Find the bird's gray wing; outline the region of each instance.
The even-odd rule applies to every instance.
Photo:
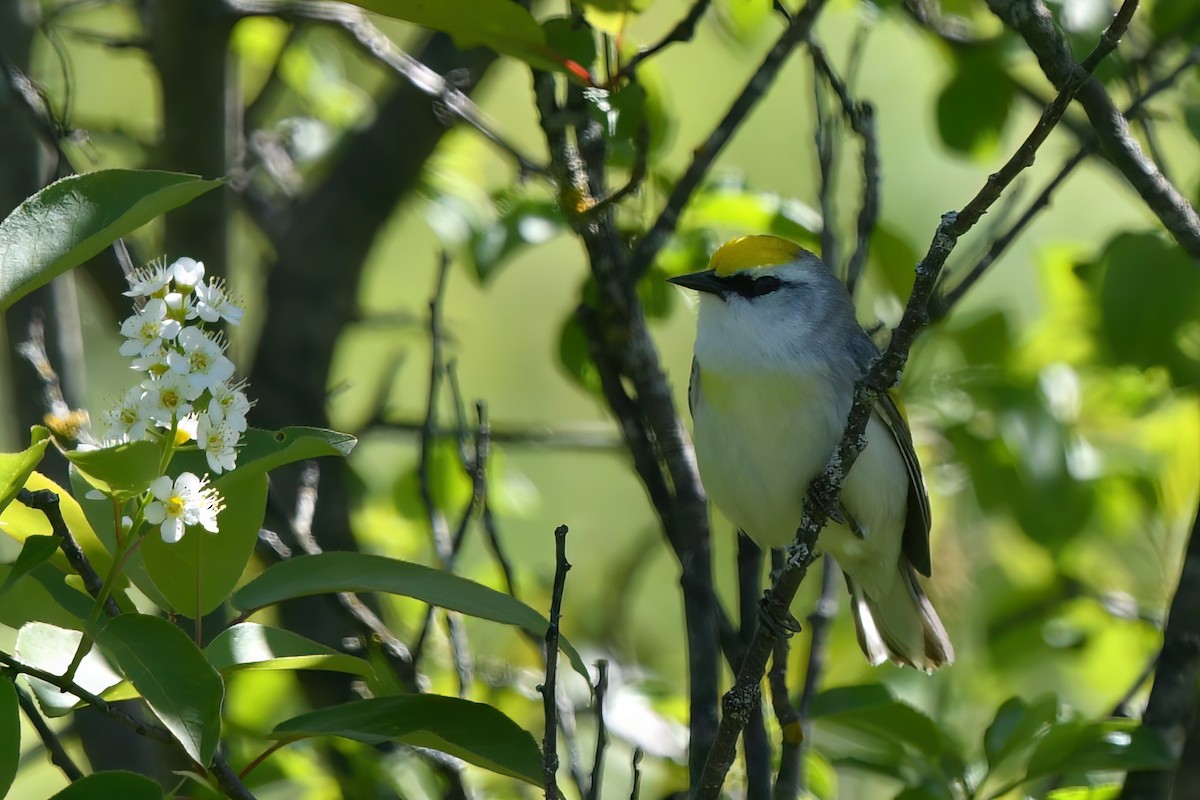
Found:
[[[902,550],[914,568],[928,578],[931,573],[929,538],[931,519],[929,501],[924,484],[921,469],[913,443],[909,427],[903,413],[892,395],[888,393],[880,396],[876,406],[876,415],[888,428],[902,456],[909,478],[908,505],[902,543]]]
[[[694,416],[696,404],[699,396],[700,388],[699,372],[700,368],[697,360],[694,356],[692,363],[689,380],[688,393],[688,400],[689,412]]]

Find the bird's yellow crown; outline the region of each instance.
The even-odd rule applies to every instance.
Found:
[[[718,276],[726,277],[747,269],[784,264],[795,260],[808,251],[793,242],[771,235],[747,235],[730,240],[715,251],[709,265]]]

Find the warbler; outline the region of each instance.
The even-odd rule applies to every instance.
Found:
[[[709,496],[731,522],[765,549],[790,543],[801,520],[803,499],[809,482],[822,471],[842,436],[857,382],[879,351],[857,321],[852,300],[842,283],[816,255],[791,242],[774,236],[758,235],[735,238],[715,251],[707,270],[668,279],[701,294],[689,393],[698,470]],[[819,537],[818,548],[833,555],[846,576],[859,643],[873,666],[888,660],[929,671],[953,661],[953,648],[937,614],[918,581],[917,572],[930,577],[930,508],[909,426],[892,396],[879,398],[866,430],[867,444],[845,479],[838,511]]]

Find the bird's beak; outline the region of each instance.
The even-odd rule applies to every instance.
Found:
[[[703,271],[676,276],[666,279],[671,283],[701,292],[715,294],[723,298],[728,292],[728,288],[722,280],[716,274],[714,270],[709,269]]]

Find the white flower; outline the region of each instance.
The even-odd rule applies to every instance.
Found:
[[[239,442],[241,431],[233,429],[225,421],[213,421],[209,415],[200,415],[196,439],[199,445],[205,452],[208,463],[213,472],[218,474],[236,467],[236,446]]]
[[[148,503],[144,512],[145,520],[153,525],[160,525],[160,532],[164,542],[175,543],[181,539],[187,526],[200,526],[212,533],[218,532],[217,516],[224,507],[217,491],[207,485],[207,476],[202,480],[192,473],[184,472],[173,483],[169,476],[161,476],[150,484],[149,492],[155,499]]]
[[[159,293],[164,289],[171,277],[171,272],[169,268],[160,263],[152,263],[143,268],[135,271],[129,277],[131,288],[123,294],[133,297],[149,297]]]
[[[178,343],[188,363],[186,373],[193,386],[195,397],[205,390],[210,390],[228,380],[234,373],[234,364],[223,355],[224,347],[218,342],[206,335],[198,327],[187,327],[178,335]],[[181,371],[172,362],[172,368]]]
[[[239,432],[244,432],[248,426],[246,418],[252,404],[243,390],[246,384],[242,382],[235,385],[231,385],[222,383],[210,389],[211,397],[208,407],[208,414],[214,422],[222,422],[231,429]]]
[[[127,391],[116,406],[102,414],[101,421],[106,427],[103,437],[106,442],[110,441],[119,442],[126,440],[138,440],[145,437],[148,421],[141,413],[141,401],[146,390],[139,386],[135,386]]]
[[[161,376],[170,370],[170,356],[178,353],[173,349],[169,351],[162,348],[131,360],[131,369],[147,372],[153,377]]]
[[[222,283],[214,279],[207,284],[198,284],[195,289],[196,303],[196,311],[201,319],[207,322],[213,323],[223,318],[231,324],[236,325],[240,324],[243,314],[243,310],[229,299],[224,290]]]
[[[140,387],[146,391],[140,401],[139,410],[140,414],[162,425],[169,426],[173,420],[181,419],[193,411],[190,401],[196,398],[200,392],[193,390],[193,385],[186,375],[169,371],[158,378],[143,381]]]
[[[183,293],[190,293],[204,277],[204,264],[187,257],[181,257],[171,264],[170,268],[171,276],[177,289]]]
[[[163,341],[175,338],[182,327],[179,321],[169,318],[167,304],[161,299],[152,297],[141,311],[134,314],[122,322],[121,333],[128,340],[121,345],[120,353],[125,356],[145,356],[159,349]]]

